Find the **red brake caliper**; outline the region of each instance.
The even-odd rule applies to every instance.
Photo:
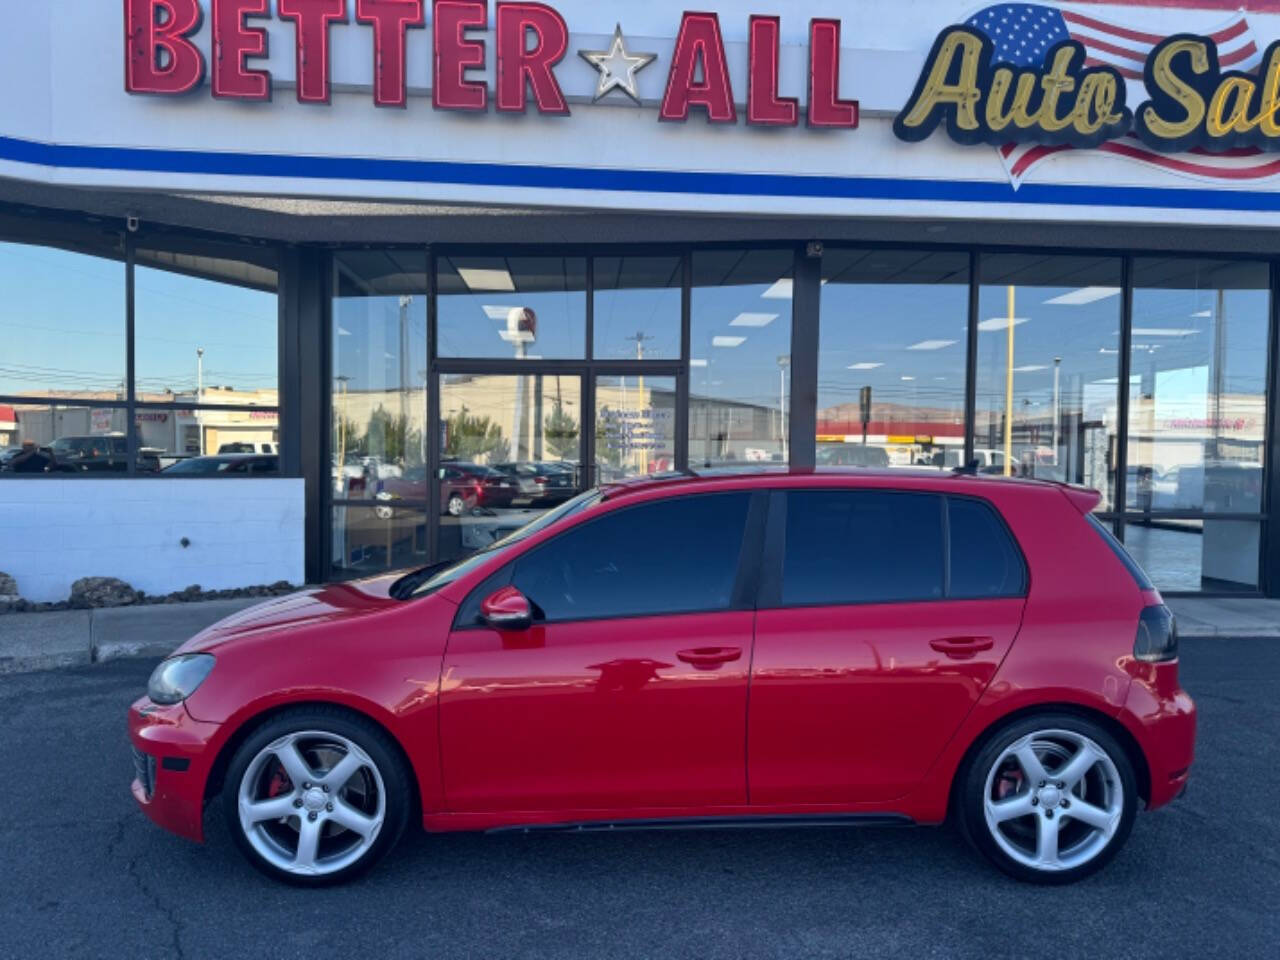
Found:
[[[277,766],[270,781],[267,793],[268,798],[275,797],[290,792],[293,786],[283,767],[277,764]]]

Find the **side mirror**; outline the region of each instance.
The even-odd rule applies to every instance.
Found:
[[[532,609],[529,601],[519,590],[512,586],[507,586],[499,589],[486,598],[481,605],[481,615],[486,624],[498,630],[525,630],[532,624]]]

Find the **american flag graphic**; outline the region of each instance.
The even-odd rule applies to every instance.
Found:
[[[1140,86],[1147,54],[1165,37],[1067,9],[1039,4],[1012,3],[985,7],[965,21],[965,25],[985,34],[993,43],[995,60],[1022,66],[1044,66],[1049,50],[1057,43],[1071,39],[1083,44],[1087,66],[1111,66],[1128,80]],[[1131,133],[1124,137],[1104,143],[1094,149],[1193,178],[1218,182],[1236,182],[1262,179],[1280,174],[1280,159],[1252,147],[1219,152],[1197,149],[1184,153],[1166,154],[1153,151]],[[1255,72],[1261,61],[1261,52],[1243,11],[1237,11],[1229,20],[1206,33],[1217,43],[1221,68]],[[1016,189],[1033,168],[1056,155],[1074,149],[1065,145],[1010,144],[997,148],[1011,182]]]

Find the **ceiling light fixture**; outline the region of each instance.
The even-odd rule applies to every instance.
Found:
[[[741,313],[730,322],[730,326],[747,327],[764,327],[768,325],[778,318],[779,314],[761,313],[753,313],[746,312]]]
[[[882,362],[858,362],[848,366],[847,369],[852,370],[869,370],[878,368],[884,365]]]
[[[998,317],[980,321],[978,325],[979,331],[988,332],[1007,329],[1010,325],[1017,326],[1028,322],[1028,318],[1013,318],[1011,322],[1009,317]]]
[[[1132,331],[1133,336],[1172,337],[1181,337],[1188,336],[1200,333],[1200,329],[1186,328],[1153,328],[1135,327]]]
[[[935,339],[921,341],[905,348],[910,351],[928,351],[942,349],[959,342],[955,340]]]
[[[514,292],[515,288],[513,280],[509,272],[505,269],[469,268],[457,268],[458,275],[472,292],[490,291],[505,292]]]
[[[486,305],[481,308],[488,318],[504,322],[506,321],[512,309],[516,307],[496,305]]]
[[[1112,297],[1120,294],[1122,288],[1105,286],[1087,286],[1060,295],[1044,301],[1044,305],[1083,305]]]
[[[717,347],[732,348],[741,345],[746,339],[746,337],[738,336],[715,336],[712,340],[712,346]]]

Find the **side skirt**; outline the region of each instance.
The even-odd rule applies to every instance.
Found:
[[[521,824],[490,828],[484,833],[577,832],[619,832],[668,830],[753,829],[816,827],[825,828],[863,826],[913,826],[916,822],[905,815],[886,813],[882,814],[848,814],[750,815],[730,817],[686,817],[637,819],[610,821],[590,821],[541,824]]]

